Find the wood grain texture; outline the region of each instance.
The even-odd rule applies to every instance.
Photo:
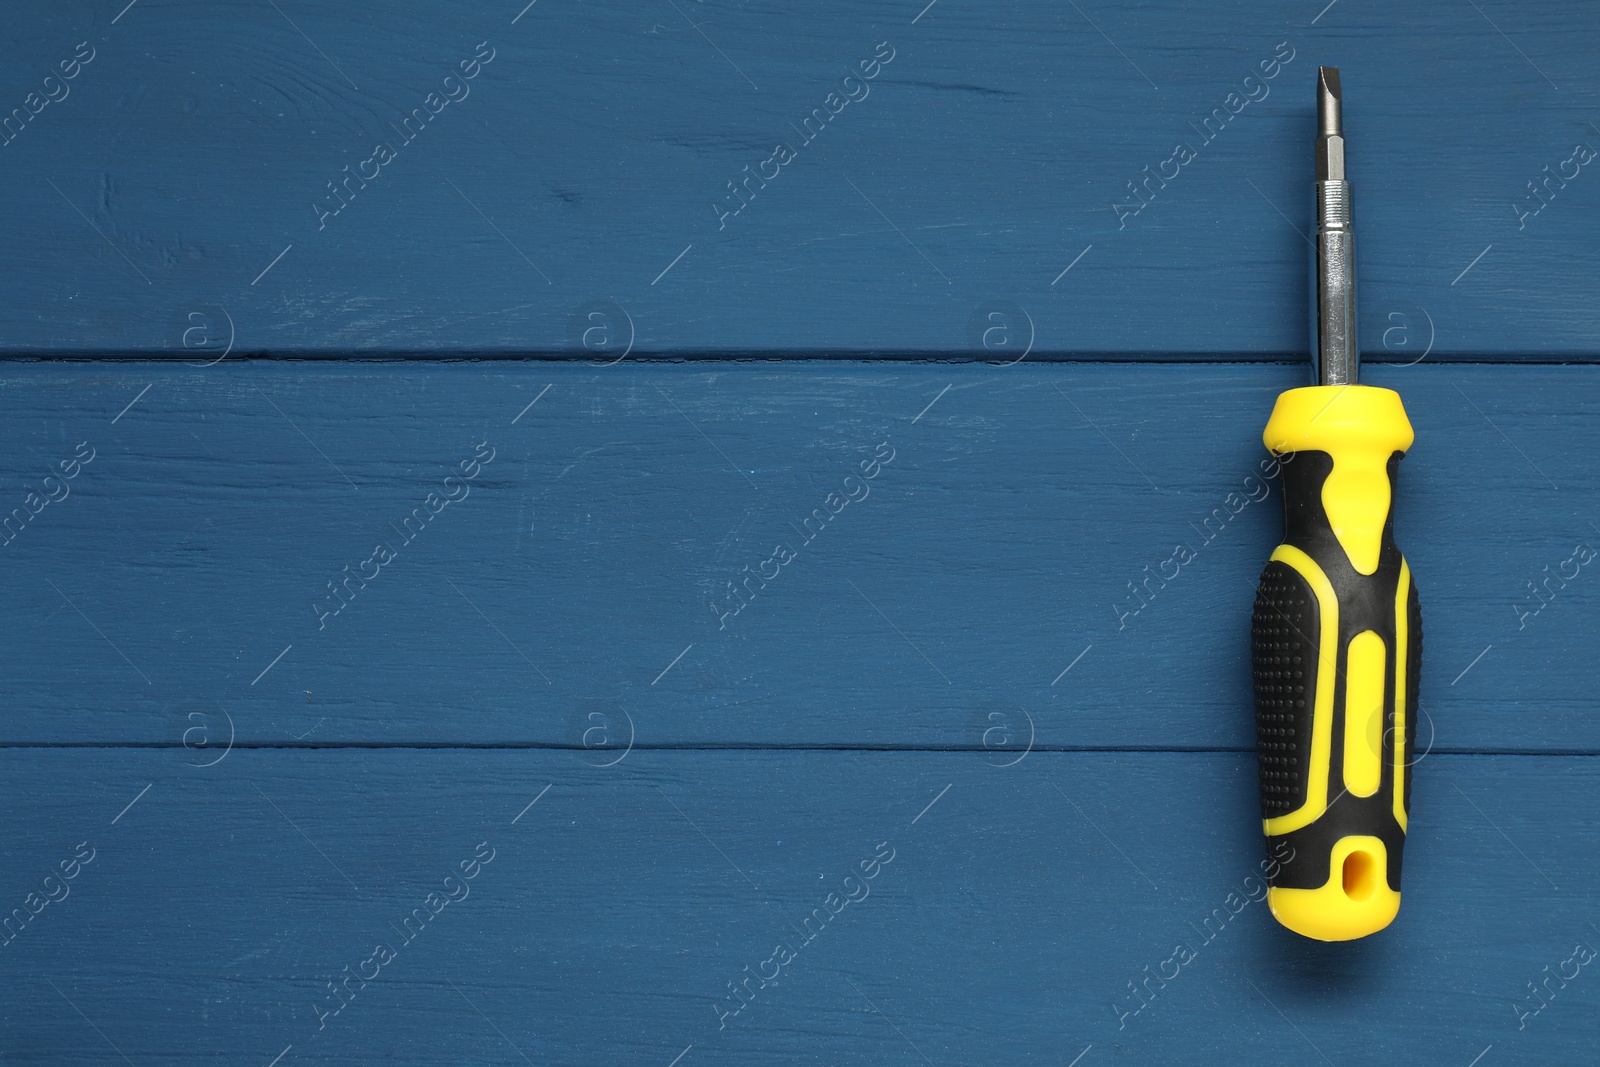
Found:
[[[1600,11],[1570,4],[1045,4],[672,2],[343,5],[76,1],[14,11],[0,27],[0,269],[0,566],[0,812],[0,1058],[9,1063],[930,1064],[1586,1063],[1596,1046],[1600,737],[1594,703],[1598,326],[1595,321]],[[1333,947],[1288,935],[1253,897],[1261,865],[1246,642],[1254,581],[1281,528],[1259,436],[1276,392],[1303,382],[1312,83],[1319,62],[1343,68],[1361,264],[1366,381],[1401,389],[1419,438],[1402,469],[1396,528],[1423,597],[1423,714],[1401,918],[1379,938]],[[1183,143],[1195,152],[1175,177],[1150,179]],[[734,192],[784,142],[794,157]]]
[[[704,365],[232,364],[208,367],[11,364],[4,381],[10,431],[0,446],[8,514],[85,440],[96,457],[5,546],[6,743],[197,744],[466,744],[933,747],[1251,748],[1247,629],[1256,577],[1281,531],[1277,488],[1260,480],[1260,435],[1276,391],[1300,379],[1289,367]],[[1592,368],[1433,367],[1375,370],[1369,381],[1401,387],[1419,438],[1403,465],[1396,527],[1421,589],[1426,631],[1421,742],[1446,751],[1597,751],[1590,651],[1599,637],[1593,570],[1572,560],[1576,546],[1599,546],[1592,447],[1599,406]],[[482,441],[495,452],[459,500],[428,520],[427,499]],[[341,607],[327,585],[365,571],[378,543],[399,554]],[[1168,583],[1158,577],[1180,543],[1196,554]],[[865,480],[860,470],[886,442],[894,457]],[[728,586],[755,574],[740,612]],[[798,554],[785,566],[771,561],[780,543]]]
[[[64,3],[17,13],[0,32],[0,115],[24,104],[81,41],[95,57],[0,149],[0,188],[9,207],[0,349],[16,353],[142,354],[181,351],[196,312],[224,322],[238,351],[279,354],[583,354],[584,314],[600,301],[624,309],[638,353],[970,356],[997,309],[1033,341],[1034,358],[1272,359],[1305,349],[1305,258],[1314,67],[1343,68],[1361,246],[1364,345],[1372,357],[1591,360],[1600,355],[1590,284],[1600,230],[1600,179],[1572,160],[1575,145],[1600,148],[1592,58],[1600,48],[1600,10],[1551,0],[1516,5],[1271,4],[1102,6],[871,2],[825,8],[751,4],[396,3],[382,9],[143,0],[135,5]],[[495,57],[407,142],[398,127],[482,41]],[[331,219],[328,187],[372,157],[377,142],[397,155]],[[729,185],[760,169],[782,142],[797,154],[731,219]],[[857,94],[806,141],[800,124],[835,92]],[[882,43],[894,56],[863,89],[842,84]],[[1178,142],[1197,152],[1175,178],[1145,186]],[[1282,46],[1291,59],[1266,82],[1246,83]]]
[[[1261,856],[1253,818],[1253,757],[1236,754],[1041,754],[1007,770],[986,766],[976,753],[638,753],[613,769],[590,768],[573,752],[238,752],[202,771],[159,751],[0,753],[10,804],[0,889],[17,906],[82,840],[95,857],[0,953],[7,991],[0,1013],[9,1061],[65,1065],[116,1062],[204,1062],[284,1063],[524,1063],[630,1063],[691,1065],[750,1063],[1063,1063],[1144,1062],[1467,1062],[1492,1043],[1492,1063],[1581,1061],[1598,1039],[1595,978],[1586,968],[1520,1029],[1513,1002],[1596,934],[1597,769],[1594,757],[1433,756],[1419,764],[1404,908],[1385,936],[1334,947],[1289,936],[1249,896]],[[398,925],[487,841],[494,858],[406,944]],[[716,1006],[786,938],[797,951],[779,977],[720,1030]],[[797,930],[883,842],[894,854],[847,906],[807,942]],[[320,1030],[317,1015],[335,1002],[324,984],[367,960],[381,941],[397,955]],[[1159,969],[1181,943],[1197,955],[1139,1009],[1127,987]]]

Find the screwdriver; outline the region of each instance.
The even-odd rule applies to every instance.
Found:
[[[1280,394],[1262,438],[1281,470],[1286,532],[1259,579],[1252,621],[1252,658],[1262,819],[1270,857],[1268,903],[1278,922],[1299,934],[1323,941],[1351,940],[1384,929],[1399,912],[1403,845],[1407,831],[1421,639],[1420,608],[1408,565],[1392,539],[1392,506],[1399,460],[1415,437],[1398,393],[1357,383],[1359,359],[1356,331],[1354,249],[1338,69],[1319,69],[1311,356],[1315,384]]]

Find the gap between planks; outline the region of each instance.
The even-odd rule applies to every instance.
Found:
[[[311,751],[370,750],[381,751],[495,751],[610,752],[580,745],[545,742],[367,742],[363,741],[285,742],[237,742],[231,746],[231,751],[259,751],[282,750]],[[984,753],[997,751],[980,745],[890,745],[854,744],[838,745],[763,743],[635,744],[630,752],[728,752],[732,753],[801,752],[940,754]],[[1246,755],[1255,753],[1255,745],[1225,746],[1151,746],[1113,745],[1055,746],[1035,745],[1027,754],[1227,754]],[[94,742],[90,741],[48,742],[0,741],[0,752],[69,749],[120,750],[177,750],[187,748],[182,742]],[[1428,755],[1497,757],[1576,758],[1600,756],[1600,749],[1576,748],[1525,749],[1456,748],[1434,747]]]

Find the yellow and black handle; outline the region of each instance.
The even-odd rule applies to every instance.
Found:
[[[1386,927],[1398,913],[1411,780],[1421,634],[1420,612],[1408,565],[1392,539],[1392,506],[1399,460],[1415,436],[1397,392],[1363,385],[1320,385],[1281,393],[1262,439],[1281,466],[1286,534],[1262,573],[1254,606],[1252,648],[1262,815],[1269,851],[1278,861],[1267,892],[1271,911],[1281,924],[1307,937],[1331,942],[1362,937]]]

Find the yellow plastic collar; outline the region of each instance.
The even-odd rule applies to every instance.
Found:
[[[1369,575],[1377,570],[1383,530],[1391,504],[1391,488],[1386,465],[1394,452],[1407,450],[1414,441],[1414,433],[1398,393],[1385,388],[1351,385],[1305,387],[1281,393],[1262,437],[1267,448],[1275,454],[1318,450],[1330,454],[1335,465],[1323,485],[1322,500],[1331,528],[1357,572]]]

